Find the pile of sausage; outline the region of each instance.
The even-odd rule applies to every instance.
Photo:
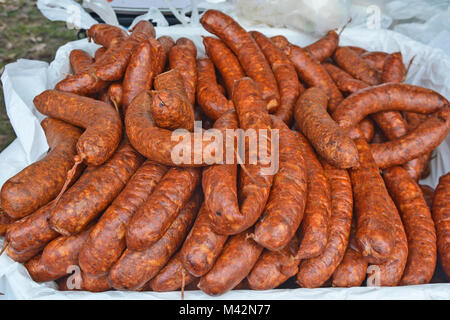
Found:
[[[58,280],[61,290],[79,289],[96,292],[114,289],[165,291],[199,289],[210,295],[218,295],[234,289],[266,290],[281,286],[313,288],[324,286],[347,287],[366,285],[393,286],[447,281],[442,274],[436,278],[435,270],[442,270],[450,278],[450,173],[442,176],[436,190],[418,184],[419,178],[425,176],[432,151],[444,140],[450,130],[450,105],[445,98],[432,90],[402,83],[407,73],[400,53],[370,52],[358,47],[339,46],[339,34],[332,30],[314,44],[301,48],[281,36],[269,38],[257,31],[247,32],[230,17],[218,11],[208,10],[201,19],[204,29],[218,37],[203,37],[206,56],[198,59],[196,45],[186,38],[155,37],[153,26],[148,21],[140,21],[129,34],[120,28],[104,24],[93,25],[88,31],[88,38],[101,46],[93,57],[81,50],[73,50],[69,56],[73,74],[34,98],[36,109],[47,117],[42,123],[50,149],[43,159],[29,166],[6,182],[1,191],[0,231],[5,233],[4,251],[13,260],[23,263],[35,282]],[[268,163],[261,161],[237,164],[237,141],[231,141],[231,161],[214,161],[194,148],[184,153],[182,163],[174,160],[173,151],[181,140],[195,143],[194,120],[202,120],[203,133],[212,128],[225,134],[227,130],[255,130],[266,133],[259,141],[270,145],[273,134],[278,133],[278,171],[270,172]],[[243,144],[249,158],[259,156],[246,139]],[[203,139],[202,150],[212,148],[213,141]],[[185,129],[177,142],[173,138],[175,129]]]

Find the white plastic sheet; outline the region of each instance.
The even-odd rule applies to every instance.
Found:
[[[67,43],[58,50],[54,61],[49,65],[45,62],[21,60],[6,66],[2,79],[5,95],[7,111],[18,137],[13,143],[0,154],[0,186],[8,178],[44,155],[48,147],[42,129],[38,126],[42,116],[34,108],[32,102],[33,97],[45,89],[51,88],[69,72],[68,55],[73,48],[83,49],[93,54],[98,46],[85,39]],[[397,33],[385,30],[349,29],[345,30],[341,37],[341,44],[346,45],[356,45],[371,50],[380,50],[391,52],[400,50],[403,54],[406,63],[415,56],[406,82],[434,89],[450,99],[450,59],[440,50],[426,46]],[[389,288],[369,288],[365,287],[346,289],[335,288],[275,290],[263,291],[233,291],[213,299],[450,299],[450,284],[433,284],[416,286]],[[111,291],[102,293],[74,292],[57,292],[54,282],[38,284],[32,281],[23,265],[13,261],[3,254],[0,258],[0,292],[5,293],[0,299],[180,299],[180,293],[128,292]],[[440,175],[450,170],[450,136],[435,152],[436,156],[431,163],[431,176],[424,182],[434,187]],[[199,48],[199,55],[203,55],[201,36],[208,34],[202,27],[156,27],[157,35],[168,35],[176,39],[183,36],[191,38]],[[292,42],[304,46],[314,40],[311,36],[284,29],[257,29],[269,36],[283,34]],[[199,291],[191,291],[185,293],[185,299],[212,299]]]

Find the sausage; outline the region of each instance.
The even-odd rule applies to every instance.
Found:
[[[221,252],[228,237],[229,236],[217,234],[211,227],[211,222],[208,210],[204,204],[201,208],[190,232],[186,238],[180,251],[180,259],[185,269],[194,276],[200,277],[207,273],[213,266]]]
[[[73,74],[77,74],[82,72],[86,70],[94,61],[90,54],[83,50],[77,49],[75,49],[70,52],[69,56],[69,60]]]
[[[301,132],[306,136],[318,153],[332,165],[343,169],[358,166],[358,150],[349,136],[336,123],[331,117],[327,111],[327,97],[321,89],[317,88],[309,88],[301,95],[296,104],[294,114],[296,123]]]
[[[400,113],[396,112],[380,112],[372,115],[372,116],[379,126],[388,137],[390,139],[395,139],[407,133],[407,125]],[[340,90],[349,93],[353,93],[368,87],[366,83],[360,80],[355,79],[347,73],[334,65],[326,63],[324,66],[337,85]],[[360,129],[364,132],[363,123],[363,119],[359,125]],[[365,133],[366,140],[369,141],[368,137]]]
[[[210,211],[212,224],[215,231],[222,234],[236,234],[247,229],[255,223],[261,215],[269,196],[274,174],[268,164],[246,161],[245,168],[240,176],[240,183],[239,198],[241,205],[239,209],[235,184],[236,168],[231,166],[218,166],[214,171],[225,175],[223,181],[220,175],[211,175],[211,170],[203,180],[203,187],[207,201],[208,210]],[[262,148],[262,141],[266,139],[266,149],[272,153],[269,138],[271,127],[271,119],[265,108],[265,103],[252,79],[246,77],[235,81],[235,87],[233,91],[233,102],[235,106],[241,129],[246,130],[252,129],[259,133],[259,148],[248,148],[248,140],[243,142],[248,159],[257,159],[258,149]],[[216,184],[227,187],[223,190],[218,187],[212,196]],[[224,201],[231,201],[226,205]]]
[[[94,61],[98,61],[106,51],[108,49],[105,47],[101,47],[97,49],[94,54]]]
[[[326,70],[330,76],[334,81],[339,89],[345,93],[353,93],[368,87],[366,83],[360,80],[354,78],[349,74],[345,71],[338,67],[330,63],[323,63],[322,65]]]
[[[375,127],[373,122],[370,118],[366,117],[358,124],[358,127],[361,131],[364,137],[368,143],[372,142],[373,139],[375,134]]]
[[[130,61],[126,70],[122,84],[123,94],[123,104],[124,112],[133,99],[142,91],[151,89],[155,75],[156,77],[157,68],[162,51],[160,43],[156,39],[150,38],[140,43],[131,56]]]
[[[406,266],[399,285],[416,285],[429,283],[434,273],[436,265],[437,254],[436,243],[436,233],[430,210],[424,198],[420,187],[411,179],[406,171],[400,167],[393,167],[383,171],[383,176],[386,186],[398,209],[406,232],[408,245],[408,253]]]
[[[119,44],[128,37],[127,32],[122,28],[108,24],[104,24],[100,23],[101,24],[95,24],[90,27],[86,32],[89,41],[93,40],[95,43],[104,47],[107,49],[115,46]]]
[[[193,132],[194,124],[194,110],[193,105],[189,100],[185,88],[185,82],[178,69],[173,69],[159,75],[155,79],[154,88],[155,90],[151,92],[152,99],[152,103],[150,106],[150,112],[154,121],[158,127],[166,129],[173,130],[182,128]]]
[[[396,53],[389,54],[386,58],[384,62],[381,77],[381,82],[384,83],[394,82],[395,83],[400,83],[404,81],[406,77],[406,68],[403,62],[402,56],[401,52],[394,52]]]
[[[163,177],[153,192],[143,204],[138,209],[131,219],[127,227],[126,236],[127,249],[138,251],[145,250],[161,238],[166,232],[193,194],[200,181],[200,172],[198,168],[171,168]]]
[[[336,64],[355,78],[364,82],[370,85],[376,85],[380,83],[380,78],[377,70],[372,68],[366,61],[355,52],[353,50],[346,47],[338,47],[335,51],[333,55],[333,59],[336,63]]]
[[[126,70],[128,64],[134,51],[139,45],[142,42],[150,38],[154,38],[155,34],[153,26],[149,21],[140,21],[134,27],[131,35],[124,40],[119,44],[108,49],[99,61],[95,63],[90,72],[97,77],[104,81],[116,81],[122,78]]]
[[[328,109],[333,112],[343,99],[343,96],[323,66],[312,57],[306,51],[299,47],[294,45],[288,44],[283,50],[285,54],[292,62],[297,72],[299,77],[306,86],[311,87],[317,87],[325,93],[329,99],[328,104]]]
[[[49,223],[52,229],[63,235],[72,235],[84,230],[88,223],[97,218],[117,196],[131,177],[143,162],[142,157],[132,148],[128,142],[123,142],[119,147],[116,153],[103,165],[83,174],[78,180],[59,200],[54,206],[49,219]]]
[[[3,184],[0,195],[0,201],[3,209],[11,218],[18,219],[26,216],[32,213],[56,197],[62,188],[66,180],[67,174],[74,164],[74,158],[77,152],[76,146],[81,134],[81,130],[73,126],[62,121],[50,118],[46,118],[41,123],[45,133],[50,150],[44,158],[30,165],[14,176],[9,179]],[[64,107],[69,108],[66,104]]]
[[[7,231],[9,227],[15,220],[8,216],[5,211],[0,208],[0,236],[4,236]]]
[[[445,108],[428,118],[413,131],[398,139],[379,144],[371,144],[371,151],[378,167],[382,168],[386,168],[397,165],[400,165],[425,154],[428,154],[444,140],[450,131],[450,108]]]
[[[258,46],[250,35],[235,21],[232,18],[221,12],[216,10],[208,10],[203,15],[200,21],[203,26],[207,31],[212,33],[222,39],[231,50],[235,53],[247,75],[254,80],[261,94],[264,101],[266,102],[267,110],[276,110],[279,105],[280,96],[275,78],[269,64]]]
[[[141,92],[132,102],[129,106],[125,118],[126,133],[131,143],[136,150],[145,157],[158,163],[170,166],[197,167],[211,164],[210,157],[203,155],[203,150],[209,150],[216,143],[209,141],[201,141],[201,148],[191,148],[194,144],[194,134],[187,132],[183,132],[179,135],[174,135],[174,132],[157,127],[149,111],[152,102],[150,94],[146,92]]]
[[[163,72],[169,55],[170,50],[175,44],[174,40],[171,37],[167,36],[162,36],[157,39],[161,45],[162,53],[158,62],[157,70],[157,74],[159,74]]]
[[[59,91],[67,92],[72,93],[79,95],[86,96],[92,96],[108,87],[108,82],[102,80],[95,75],[92,70],[98,62],[91,65],[85,70],[75,75],[69,75],[64,79],[59,82],[55,85],[55,89]],[[100,57],[99,61],[103,60]],[[104,54],[102,58],[106,55]]]
[[[450,279],[450,242],[449,223],[448,225],[450,210],[450,172],[440,177],[438,186],[436,187],[432,210],[433,219],[436,227],[438,253],[441,264],[448,279]]]
[[[102,292],[107,291],[112,288],[111,287],[108,282],[108,278],[106,275],[98,276],[94,276],[84,272],[81,272],[81,289],[86,291],[93,292]]]
[[[209,295],[219,295],[231,290],[235,287],[249,274],[264,249],[248,236],[253,231],[251,227],[250,229],[244,231],[231,237],[226,244],[221,254],[217,260],[213,268],[205,275],[200,280],[198,286],[201,290]]]
[[[212,231],[221,234],[226,234],[240,228],[245,222],[245,214],[240,212],[237,189],[237,163],[234,157],[236,151],[237,145],[235,140],[233,140],[233,145],[227,145],[226,153],[233,155],[232,163],[228,160],[224,163],[216,163],[204,169],[202,176],[202,185],[205,198],[205,209],[209,214]],[[219,130],[225,135],[227,130],[238,130],[239,124],[236,112],[225,113],[225,114],[214,123],[214,129]],[[191,273],[192,271],[186,263],[186,266]]]
[[[369,145],[361,138],[354,140],[358,149],[360,160],[360,167],[349,169],[352,184],[354,200],[354,207],[357,225],[356,238],[357,245],[362,255],[369,263],[378,264],[387,260],[393,251],[394,245],[394,226],[391,200],[385,186],[376,164],[371,154]]]
[[[336,269],[343,259],[349,240],[353,210],[353,203],[352,188],[349,173],[345,170],[335,168],[323,161],[322,162],[325,174],[329,182],[331,191],[331,215],[329,221],[329,227],[327,243],[321,255],[301,262],[299,268],[297,275],[297,282],[301,287],[312,288],[316,288],[322,286],[333,274]]]
[[[332,287],[357,287],[361,286],[365,279],[368,266],[368,263],[356,248],[357,248],[355,235],[356,233],[356,224],[352,222],[349,244],[346,250],[343,258],[341,262],[337,267],[333,274],[332,279]],[[354,217],[353,222],[356,221]]]
[[[353,94],[345,99],[332,114],[333,118],[344,128],[354,126],[368,115],[374,113],[382,111],[409,111],[427,114],[435,112],[450,104],[446,99],[436,92],[429,89],[401,83],[389,83],[363,89]]]
[[[264,250],[249,274],[247,277],[249,287],[254,290],[264,290],[273,289],[284,283],[298,272],[298,266],[299,260],[295,258],[298,247],[298,240],[295,235],[288,244],[281,251],[274,251]]]
[[[315,257],[321,254],[326,246],[327,241],[328,227],[331,207],[330,190],[330,186],[325,174],[322,166],[316,156],[314,151],[306,138],[301,133],[296,132],[303,156],[305,160],[307,171],[308,191],[306,204],[303,221],[300,227],[300,246],[296,256],[300,259],[307,259]]]
[[[107,94],[108,94],[109,99],[112,103],[114,106],[116,110],[118,110],[122,107],[123,101],[123,88],[121,83],[114,83],[109,86]]]
[[[5,248],[5,250],[6,254],[13,260],[20,263],[24,263],[28,261],[38,254],[44,248],[37,248],[28,250],[18,251],[13,248],[9,246]]]
[[[69,123],[86,129],[77,142],[78,161],[84,161],[89,165],[99,166],[106,161],[114,152],[119,144],[122,134],[122,123],[118,114],[112,106],[100,101],[70,93],[53,90],[47,90],[35,97],[33,101],[38,111],[46,115],[65,121]]]
[[[326,35],[317,41],[305,47],[305,50],[314,58],[318,61],[321,62],[331,57],[334,52],[337,48],[339,43],[339,35],[333,30],[329,30]]]
[[[180,289],[184,290],[185,286],[191,284],[197,279],[187,271],[184,267],[181,258],[180,251],[174,255],[164,267],[149,283],[150,288],[154,291],[159,292],[175,291]]]
[[[285,247],[294,236],[303,218],[307,195],[307,172],[306,165],[298,139],[295,133],[288,128],[282,121],[275,116],[272,116],[272,128],[279,130],[279,168],[273,182],[268,201],[261,217],[255,227],[254,240],[261,245],[269,250],[276,251]]]
[[[362,53],[360,56],[370,67],[379,71],[382,71],[385,61],[389,53],[377,51],[372,52],[368,52]]]
[[[68,267],[77,266],[79,253],[91,230],[92,230],[92,225],[85,230],[78,234],[70,236],[61,236],[55,239],[47,245],[42,253],[41,262],[45,270],[54,277],[54,280],[63,276],[69,272]]]
[[[423,155],[418,158],[409,161],[402,166],[407,171],[411,178],[417,182],[421,178],[425,178],[421,176],[426,171],[429,161],[431,157],[432,153],[428,153]],[[409,131],[412,131],[418,127],[427,117],[426,115],[408,112],[405,113]]]
[[[360,47],[354,46],[345,46],[347,47],[354,51],[355,52],[359,55],[363,55],[363,54],[367,53],[367,50]]]
[[[22,219],[17,221],[9,226],[5,238],[8,245],[17,251],[23,251],[41,248],[59,235],[56,231],[52,230],[48,224],[48,220],[54,203],[53,201],[46,205],[45,205],[32,214]]]
[[[162,268],[166,265],[170,258],[181,245],[194,220],[201,203],[201,195],[196,192],[181,211],[165,234],[155,243],[143,251],[133,251],[129,248],[127,248],[115,265],[111,269],[108,276],[110,284],[116,289],[127,290],[138,290],[144,287],[147,282],[157,275]]]
[[[270,39],[280,50],[284,51],[287,47],[291,45],[287,38],[281,35],[277,35],[270,38]]]
[[[46,282],[55,280],[59,278],[60,278],[60,276],[49,272],[46,267],[42,262],[42,254],[38,254],[26,262],[24,265],[33,281],[38,282]]]
[[[427,185],[424,185],[420,184],[419,187],[420,187],[424,198],[426,202],[429,209],[431,210],[433,201],[434,195],[435,190],[431,187]]]
[[[170,49],[169,58],[169,64],[171,69],[176,69],[181,74],[187,96],[189,101],[192,106],[195,104],[195,96],[197,84],[197,75],[196,60],[197,52],[195,44],[190,40],[186,38],[179,38],[176,42],[175,46]]]
[[[278,47],[269,40],[266,36],[261,33],[253,30],[250,34],[256,42],[269,62],[277,82],[280,95],[280,104],[274,113],[289,125],[291,122],[295,103],[298,97],[304,90],[303,86],[300,83],[294,67],[290,61]]]
[[[138,169],[121,192],[104,213],[89,235],[87,240],[83,246],[79,258],[79,264],[82,270],[90,275],[104,275],[119,258],[125,248],[126,244],[125,236],[127,226],[132,216],[138,209],[148,198],[154,190],[159,182],[167,171],[166,167],[147,160]]]
[[[371,274],[375,276],[375,285],[380,286],[395,286],[399,284],[407,262],[408,252],[408,243],[402,221],[394,203],[391,198],[386,200],[390,203],[392,219],[394,223],[394,234],[395,243],[391,254],[385,262],[376,266]]]
[[[207,56],[209,57],[218,70],[224,82],[226,89],[229,98],[231,98],[234,84],[234,81],[244,77],[245,75],[244,71],[242,68],[238,59],[222,40],[211,37],[203,37],[203,42]]]
[[[206,115],[211,119],[215,121],[228,111],[234,110],[234,106],[232,102],[225,97],[216,80],[216,76],[213,64],[209,58],[199,58],[197,61],[197,73],[198,77],[197,88],[197,93],[196,95],[198,104]]]

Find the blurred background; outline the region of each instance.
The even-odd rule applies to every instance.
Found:
[[[352,20],[349,27],[390,29],[404,34],[416,40],[441,49],[450,55],[450,0],[202,0],[50,0],[39,0],[41,7],[53,11],[58,7],[62,13],[62,20],[67,19],[67,14],[63,12],[75,2],[82,4],[86,11],[99,22],[103,20],[89,8],[103,7],[109,3],[114,10],[112,19],[127,28],[135,17],[146,13],[150,7],[157,8],[164,16],[166,25],[178,24],[182,19],[184,24],[190,23],[192,5],[198,7],[200,13],[209,8],[216,8],[238,18],[244,26],[261,26],[286,27],[321,36],[329,30],[344,25],[351,16]],[[51,21],[54,17],[45,17],[38,8],[36,0],[0,0],[0,75],[3,71],[5,65],[21,58],[52,62],[58,48],[66,42],[76,40],[85,36],[84,30],[68,29],[65,21]],[[0,152],[16,137],[8,119],[5,108],[2,84],[0,82]]]

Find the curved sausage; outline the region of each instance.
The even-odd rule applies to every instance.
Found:
[[[360,80],[354,78],[349,74],[345,71],[334,65],[330,63],[323,63],[322,65],[334,81],[339,89],[340,90],[346,93],[353,93],[368,87],[366,83]]]
[[[203,15],[200,21],[204,28],[208,31],[216,35],[223,40],[230,49],[235,53],[248,76],[254,80],[261,94],[264,101],[266,102],[267,110],[276,110],[279,105],[279,101],[280,97],[276,81],[272,71],[267,61],[258,46],[250,35],[235,21],[232,18],[221,12],[216,10],[208,10]]]
[[[450,108],[444,108],[428,118],[413,131],[402,137],[394,140],[383,143],[371,145],[371,151],[378,167],[385,168],[406,163],[406,162],[419,157],[425,154],[429,154],[435,148],[444,140],[450,131]]]
[[[219,295],[231,290],[235,287],[249,274],[264,249],[248,236],[253,230],[249,229],[231,237],[226,244],[221,254],[217,260],[213,268],[205,275],[201,278],[198,286],[201,290],[209,295]]]
[[[403,65],[403,60],[401,52],[394,52],[396,53],[389,54],[386,58],[384,62],[382,71],[381,78],[382,83],[390,83],[388,82],[400,83],[404,81],[406,77],[406,68],[404,64]]]
[[[415,285],[429,283],[435,271],[437,255],[436,242],[436,233],[430,210],[427,205],[420,188],[409,176],[407,172],[401,167],[393,167],[383,171],[383,176],[386,186],[398,209],[406,232],[408,244],[408,256],[405,269],[400,282],[401,285]]]
[[[73,186],[65,193],[62,196],[53,208],[49,219],[49,223],[52,229],[63,235],[70,235],[75,234],[81,231],[93,220],[100,215],[117,196],[132,176],[142,163],[142,157],[132,148],[128,142],[123,142],[114,155],[103,165],[83,174]]]
[[[197,73],[198,77],[197,90],[197,102],[205,114],[211,119],[215,121],[225,113],[231,110],[234,110],[234,106],[232,102],[226,98],[221,91],[216,79],[216,76],[213,63],[207,58],[199,58],[197,61]]]
[[[194,193],[196,188],[200,181],[200,170],[196,168],[172,168],[166,173],[147,200],[143,203],[132,217],[127,227],[126,240],[128,250],[140,251],[145,250],[157,241],[164,235],[178,215]]]
[[[364,139],[360,138],[354,141],[358,149],[360,158],[360,167],[349,169],[352,184],[354,200],[354,206],[357,224],[356,239],[357,245],[361,253],[369,263],[378,264],[387,260],[390,256],[394,247],[394,226],[391,200],[385,186],[376,164],[371,154],[369,146]]]
[[[323,161],[324,171],[330,184],[331,194],[331,214],[329,222],[329,227],[327,243],[321,255],[310,259],[304,260],[300,263],[299,270],[297,276],[297,281],[302,287],[311,288],[316,288],[322,286],[332,275],[344,257],[345,252],[348,245],[350,233],[353,211],[353,198],[350,177],[347,171],[335,168]]]
[[[332,165],[343,169],[358,166],[358,150],[351,139],[336,123],[331,117],[327,111],[327,97],[321,89],[317,88],[309,88],[301,95],[296,104],[294,114],[296,123],[301,132],[306,136],[318,153]]]
[[[274,251],[280,250],[287,245],[294,236],[303,218],[306,203],[307,193],[307,172],[306,165],[297,136],[281,120],[272,115],[272,128],[279,130],[279,169],[274,178],[268,201],[261,217],[255,227],[254,240],[265,248]]]
[[[326,245],[329,226],[329,219],[331,210],[330,187],[329,183],[326,177],[322,166],[316,156],[314,151],[306,138],[301,133],[296,132],[306,164],[307,172],[308,189],[307,198],[303,221],[300,227],[300,246],[296,256],[300,259],[307,259],[315,257],[322,253]]]
[[[332,114],[333,118],[343,127],[345,128],[354,126],[367,116],[367,115],[382,111],[409,111],[427,114],[435,112],[450,104],[447,100],[438,93],[432,90],[408,84],[398,83],[388,83],[364,89],[352,94],[343,101]]]
[[[256,161],[252,163],[245,161],[245,169],[240,176],[240,182],[239,199],[241,204],[240,209],[237,205],[237,199],[232,189],[227,189],[227,192],[233,192],[234,194],[229,194],[225,195],[232,201],[232,207],[226,208],[224,212],[220,211],[213,211],[209,201],[208,208],[211,213],[211,220],[215,231],[222,234],[236,234],[246,229],[255,223],[261,214],[268,199],[273,179],[274,173],[269,164]],[[258,159],[258,149],[262,148],[262,141],[265,140],[267,151],[273,152],[271,148],[269,137],[271,133],[271,119],[265,108],[265,103],[260,94],[254,82],[249,78],[243,78],[235,81],[235,87],[233,91],[233,102],[235,106],[241,129],[246,130],[254,130],[259,136],[257,139],[259,144],[259,148],[249,148],[249,139],[245,139],[243,142],[246,154],[248,153],[248,159]],[[206,194],[209,193],[208,198],[212,189],[206,190],[210,187],[204,185],[214,184],[218,177],[212,177],[213,181],[210,180],[202,183]],[[230,174],[227,181],[228,186],[232,186],[235,182],[231,180],[234,174]],[[222,191],[218,190],[218,199],[221,198]],[[215,209],[222,205],[215,204]],[[230,169],[224,167],[227,172]]]
[[[3,184],[0,195],[0,201],[3,209],[11,218],[18,219],[24,217],[32,213],[56,197],[62,188],[66,180],[67,174],[74,164],[74,158],[77,153],[76,147],[81,134],[81,130],[69,124],[62,121],[50,118],[45,118],[41,124],[45,132],[50,150],[44,158],[30,165],[14,176],[9,179]]]
[[[125,235],[127,226],[132,216],[138,209],[149,197],[167,170],[165,166],[157,164],[151,161],[147,160],[138,169],[121,192],[104,213],[91,232],[80,253],[79,260],[79,264],[82,270],[90,275],[104,275],[119,258],[126,246],[126,242]]]
[[[77,150],[80,161],[84,160],[89,165],[99,165],[105,162],[114,152],[119,144],[122,134],[122,123],[118,114],[112,106],[100,101],[70,93],[53,90],[47,90],[35,97],[33,101],[38,111],[51,117],[56,118],[86,129],[77,142]]]
[[[57,274],[54,274],[49,272],[46,267],[42,262],[42,254],[38,254],[31,259],[27,261],[24,265],[33,281],[38,282],[46,282],[55,280],[61,277]]]
[[[300,83],[294,67],[290,61],[278,47],[274,44],[266,36],[261,33],[253,30],[250,34],[256,42],[269,62],[277,82],[280,95],[280,104],[274,113],[289,125],[291,122],[295,103],[298,97],[304,90],[303,86]]]
[[[448,279],[450,279],[450,239],[449,224],[448,224],[450,213],[450,172],[440,177],[438,186],[436,187],[432,210],[433,218],[436,228],[438,252],[441,264]]]
[[[181,245],[194,220],[201,203],[201,195],[196,193],[181,211],[165,234],[154,244],[143,251],[133,251],[127,248],[115,265],[111,269],[109,275],[109,281],[113,288],[124,290],[138,290],[144,287],[147,282],[157,275],[162,268],[166,265],[170,258]]]
[[[227,46],[225,43],[218,39],[211,37],[203,37],[203,42],[207,56],[209,57],[218,70],[223,79],[228,94],[228,98],[231,98],[234,84],[234,81],[244,77],[245,75],[244,71],[241,66],[239,60]]]
[[[101,47],[97,49],[94,54],[94,61],[98,61],[106,51],[108,49],[105,47]]]

